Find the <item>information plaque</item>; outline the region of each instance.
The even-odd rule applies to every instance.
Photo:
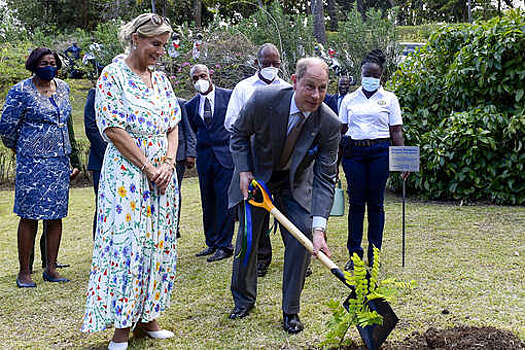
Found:
[[[389,146],[389,171],[408,172],[419,172],[420,158],[420,153],[419,146]]]

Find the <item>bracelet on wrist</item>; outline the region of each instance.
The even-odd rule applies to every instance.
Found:
[[[175,163],[171,162],[170,162],[166,159],[161,163],[166,164],[173,170],[175,170]]]
[[[147,160],[149,159],[146,159],[140,169],[141,172],[143,172],[149,161]]]

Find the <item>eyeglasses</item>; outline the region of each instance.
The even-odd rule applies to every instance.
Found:
[[[136,27],[135,31],[133,32],[137,32],[139,28],[151,21],[154,25],[159,26],[160,26],[164,23],[168,24],[166,25],[171,25],[168,17],[162,17],[156,14],[153,14],[152,16],[142,23]]]

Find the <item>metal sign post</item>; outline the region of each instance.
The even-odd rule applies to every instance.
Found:
[[[409,172],[419,172],[419,165],[420,161],[419,156],[419,146],[389,146],[389,167],[390,171]],[[406,178],[403,178],[402,187],[402,267],[405,267],[405,254],[406,232],[405,226],[406,202]]]

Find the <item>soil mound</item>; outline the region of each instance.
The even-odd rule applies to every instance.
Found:
[[[415,332],[401,342],[390,343],[387,340],[379,350],[525,350],[525,342],[523,342],[515,335],[512,332],[491,327],[475,327],[459,326],[454,328],[444,329],[440,329],[430,328],[422,334]],[[359,346],[354,345],[344,349],[349,350],[363,350],[367,348],[363,345]]]

